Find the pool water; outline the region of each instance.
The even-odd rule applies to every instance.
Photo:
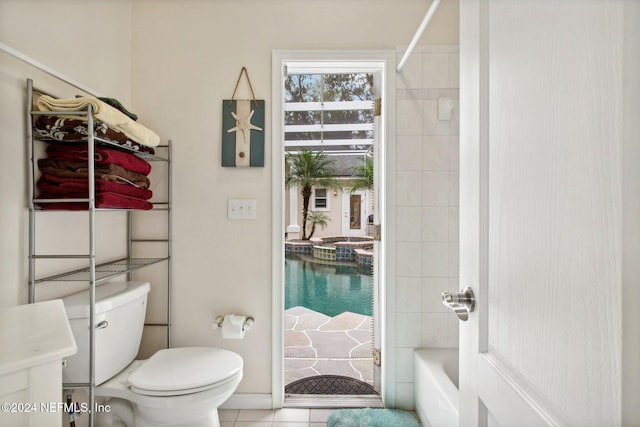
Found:
[[[287,255],[285,259],[285,310],[297,306],[302,306],[331,317],[347,311],[368,316],[372,316],[372,279],[368,268],[356,265],[331,265],[318,263],[295,255]]]

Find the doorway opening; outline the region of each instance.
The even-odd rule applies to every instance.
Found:
[[[381,166],[383,113],[378,106],[383,93],[385,62],[330,60],[281,60],[282,82],[273,94],[278,97],[279,109],[274,108],[274,127],[279,126],[278,141],[274,141],[274,153],[282,162],[283,172],[278,183],[274,177],[274,189],[282,195],[283,240],[276,257],[282,260],[281,290],[282,302],[277,308],[282,316],[281,347],[275,352],[281,361],[281,372],[274,368],[274,375],[280,375],[283,406],[330,406],[332,401],[341,406],[347,401],[353,406],[381,406],[381,357],[382,311],[380,307],[380,249],[382,242],[376,238],[382,220],[379,182],[383,170]]]

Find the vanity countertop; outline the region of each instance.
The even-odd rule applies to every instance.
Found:
[[[36,303],[4,308],[0,308],[0,375],[2,375],[46,363],[72,355],[78,351],[67,317],[62,300],[58,299]]]

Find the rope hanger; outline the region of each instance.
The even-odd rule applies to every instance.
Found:
[[[231,98],[229,101],[229,106],[231,106],[233,101],[239,84],[243,74],[243,72],[246,76],[246,78],[250,88],[253,101],[255,104],[256,108],[258,107],[258,103],[256,99],[246,67],[243,66],[240,73],[238,78]]]

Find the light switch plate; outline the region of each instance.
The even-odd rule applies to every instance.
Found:
[[[256,199],[228,199],[228,219],[241,220],[256,220]]]

